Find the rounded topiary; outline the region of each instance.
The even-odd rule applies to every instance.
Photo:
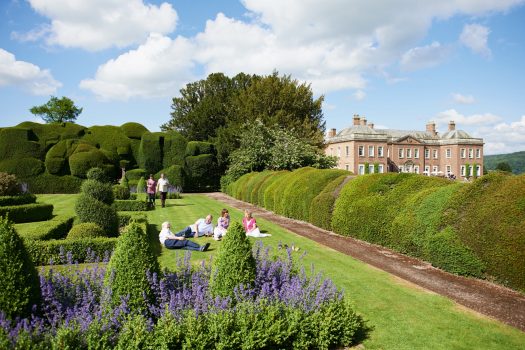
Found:
[[[106,204],[85,193],[82,193],[77,200],[75,207],[75,211],[81,223],[85,223],[89,222],[98,224],[106,233],[109,236],[118,236],[118,219],[116,211],[114,207]]]
[[[108,183],[111,181],[110,180],[105,171],[101,168],[97,167],[93,167],[87,172],[86,176],[88,180],[95,180],[104,183]]]
[[[81,223],[76,225],[72,227],[67,236],[67,239],[73,239],[90,238],[103,237],[107,236],[104,230],[97,224],[88,222],[89,223]]]
[[[40,298],[40,293],[39,278],[36,270],[27,252],[22,240],[16,232],[12,224],[6,219],[0,217],[0,291],[0,310],[5,313],[8,318],[23,317],[28,316],[31,312],[33,305],[38,305]]]
[[[235,222],[230,227],[227,234],[223,240],[213,264],[212,275],[210,282],[210,290],[214,296],[229,296],[234,297],[234,288],[242,284],[245,286],[253,285],[256,274],[256,264],[255,259],[252,254],[252,247],[250,242],[247,238],[241,223]]]
[[[131,196],[129,188],[126,186],[118,185],[114,185],[112,188],[114,196],[115,199],[120,200],[125,200],[130,199],[130,195]]]
[[[112,300],[114,304],[120,303],[121,297],[129,296],[128,306],[133,310],[145,309],[146,305],[145,297],[150,300],[153,296],[150,284],[147,278],[147,271],[154,273],[159,273],[159,265],[157,260],[148,241],[147,235],[139,224],[135,222],[131,222],[118,240],[115,249],[107,266],[107,271],[105,279],[106,286],[109,286],[112,292]]]
[[[145,193],[146,191],[146,182],[144,177],[141,177],[138,182],[137,185],[137,193]]]
[[[81,192],[82,192],[106,204],[111,205],[114,200],[114,196],[111,184],[107,183],[103,183],[99,181],[92,179],[88,179],[83,182],[81,186]]]
[[[85,178],[87,173],[91,168],[103,166],[105,164],[109,163],[109,161],[103,152],[92,146],[84,144],[80,144],[77,148],[75,152],[69,158],[69,164],[70,170],[72,175],[79,177]]]

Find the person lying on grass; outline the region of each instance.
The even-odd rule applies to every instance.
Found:
[[[212,222],[213,217],[210,213],[205,218],[201,218],[197,220],[194,224],[188,226],[183,229],[175,234],[175,236],[189,238],[197,238],[203,236],[212,236],[214,228]]]
[[[172,225],[168,222],[164,222],[162,225],[162,229],[159,234],[160,243],[169,249],[184,249],[188,250],[201,251],[203,252],[208,250],[210,243],[206,243],[206,244],[202,246],[192,241],[188,240],[184,237],[174,235],[170,229]]]

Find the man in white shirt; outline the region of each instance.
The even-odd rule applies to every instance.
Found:
[[[168,187],[170,183],[163,173],[162,172],[161,176],[158,181],[157,184],[156,188],[157,192],[160,192],[161,201],[161,205],[164,209],[168,190]]]
[[[159,240],[162,245],[169,249],[182,249],[200,251],[207,251],[211,243],[206,243],[205,245],[201,246],[194,242],[188,240],[184,237],[175,236],[170,230],[171,226],[169,222],[164,222],[162,225],[162,229],[159,234]]]
[[[189,238],[193,238],[191,237],[197,238],[203,236],[212,236],[214,227],[212,223],[213,217],[210,213],[205,218],[201,218],[197,220],[194,224],[186,227],[182,230],[175,234],[175,236]]]

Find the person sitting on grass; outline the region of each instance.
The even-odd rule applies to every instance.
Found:
[[[214,230],[214,239],[216,240],[220,240],[225,235],[226,235],[228,227],[229,227],[230,218],[229,213],[227,209],[222,209],[221,214],[221,215],[218,219],[217,225]]]
[[[267,237],[271,236],[271,234],[265,234],[261,233],[256,223],[255,217],[254,219],[250,210],[246,209],[245,209],[244,213],[244,217],[242,221],[247,236],[256,237],[256,238]]]
[[[213,236],[213,226],[212,222],[213,216],[209,213],[205,218],[201,218],[197,220],[194,224],[188,226],[183,229],[175,234],[175,235],[179,237],[192,238],[197,238],[203,236]]]
[[[202,246],[192,241],[188,240],[184,237],[177,236],[173,234],[170,230],[171,226],[169,222],[164,222],[162,225],[162,229],[159,234],[160,243],[168,249],[183,249],[190,250],[199,251],[203,252],[208,250],[210,243],[206,243],[206,244]]]

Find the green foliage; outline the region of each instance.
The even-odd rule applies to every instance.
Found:
[[[140,168],[144,169],[148,173],[155,173],[162,168],[161,147],[160,137],[164,134],[160,133],[151,133],[147,132],[142,135],[141,144],[140,142],[138,157],[137,161]]]
[[[251,182],[246,189],[245,193],[247,194],[245,196],[246,200],[244,200],[253,204],[256,204],[258,199],[258,193],[261,186],[265,181],[266,179],[274,174],[274,172],[270,171],[264,171],[253,177]]]
[[[508,172],[512,172],[512,169],[509,163],[507,162],[499,162],[496,166],[495,170],[503,171]]]
[[[29,157],[27,158],[16,158],[0,161],[0,171],[12,174],[16,174],[20,178],[25,178],[39,175],[45,171],[45,167],[44,162],[38,159]]]
[[[27,252],[22,240],[17,234],[13,226],[7,219],[0,217],[0,277],[0,291],[0,310],[5,313],[8,318],[24,317],[29,316],[33,305],[38,305],[40,300],[40,295],[39,280],[37,272]]]
[[[91,197],[108,205],[112,204],[114,200],[113,190],[111,184],[98,181],[94,179],[86,179],[82,184],[81,188],[81,192]]]
[[[45,160],[45,164],[47,171],[51,174],[55,174],[59,175],[70,174],[69,164],[68,159],[73,153],[78,145],[78,140],[69,139],[65,140],[62,140],[52,146],[46,154]]]
[[[57,216],[47,221],[39,222],[38,225],[31,225],[31,230],[24,230],[24,233],[20,232],[21,237],[26,240],[41,240],[60,239],[65,238],[67,234],[73,225],[74,217],[61,215],[62,216]]]
[[[119,304],[121,298],[129,295],[129,300],[128,304],[131,310],[146,310],[146,304],[143,295],[148,299],[153,297],[152,291],[146,275],[147,271],[154,273],[159,273],[159,266],[149,242],[144,229],[137,222],[131,222],[119,239],[114,252],[108,264],[105,284],[111,288],[113,304]]]
[[[213,264],[212,275],[210,282],[210,290],[214,295],[221,296],[229,296],[234,297],[234,288],[242,284],[247,288],[254,282],[256,274],[256,263],[251,250],[251,245],[247,237],[241,224],[237,223],[233,223],[228,230],[228,233],[223,240],[220,246]]]
[[[46,173],[39,175],[35,177],[29,178],[24,179],[28,186],[29,191],[36,194],[41,193],[78,193],[80,189],[82,183],[82,179],[71,175],[59,176]]]
[[[150,327],[148,321],[144,316],[139,314],[140,315],[129,316],[123,325],[118,337],[118,341],[115,350],[140,350],[148,348],[148,344],[153,343],[153,334],[150,330]]]
[[[68,161],[71,174],[77,177],[86,178],[87,173],[91,168],[96,167],[102,167],[110,162],[109,161],[105,154],[101,151],[93,146],[86,144],[79,144],[76,148],[73,154],[69,157]]]
[[[143,134],[149,131],[148,130],[148,129],[141,124],[134,122],[129,122],[120,126],[125,136],[131,139],[135,139],[140,140]]]
[[[102,168],[95,167],[90,169],[89,169],[86,175],[87,179],[97,181],[101,183],[110,183],[111,181],[107,174],[106,173]]]
[[[328,230],[332,230],[331,223],[332,215],[336,196],[335,192],[348,176],[346,175],[342,175],[329,182],[319,194],[312,199],[309,212],[309,219],[307,221],[318,227]]]
[[[491,155],[484,155],[484,165],[483,170],[496,170],[497,164],[502,163],[508,163],[514,174],[521,174],[525,172],[525,151],[516,152],[507,154]]]
[[[138,194],[142,193],[146,193],[146,181],[144,177],[140,177],[140,178],[137,184],[137,192]]]
[[[23,194],[11,196],[0,196],[0,207],[5,206],[11,206],[18,205],[35,203],[36,201],[36,196],[32,194],[28,193]],[[1,179],[1,174],[0,177]]]
[[[176,165],[180,166],[184,165],[184,160],[185,154],[187,147],[187,140],[179,133],[175,131],[169,131],[164,134],[163,153],[163,167],[166,168]],[[211,153],[210,151],[205,153]]]
[[[112,188],[113,194],[115,199],[120,200],[126,200],[130,199],[131,194],[129,189],[127,186],[119,185],[114,185]]]
[[[117,236],[118,232],[118,220],[115,208],[102,202],[91,196],[83,192],[78,198],[75,207],[75,211],[81,223],[95,223],[104,229],[108,236]]]
[[[126,172],[126,178],[129,180],[138,180],[142,177],[143,177],[147,176],[146,171],[143,169],[138,168],[140,169],[136,169],[128,170]]]
[[[38,221],[42,221],[50,219],[52,216],[53,209],[53,205],[49,204],[37,203],[33,203],[31,204],[27,204],[11,206],[6,206],[0,207],[0,216],[4,216],[8,215],[9,219],[10,220],[16,223],[20,223]]]
[[[117,200],[114,202],[114,206],[117,211],[146,211],[149,209],[148,204],[147,202],[138,200]]]
[[[15,175],[4,172],[0,172],[0,196],[12,196],[17,194],[20,192],[20,188],[19,184]]]
[[[42,158],[43,147],[38,143],[35,135],[30,129],[15,127],[0,129],[0,160],[27,158]]]
[[[124,159],[129,161],[133,160],[130,144],[130,139],[126,136],[124,132],[120,127],[107,125],[105,126],[93,126],[87,129],[82,141],[88,143],[97,148],[104,154],[111,164],[118,166],[119,160]]]
[[[234,197],[237,198],[241,198],[242,194],[242,191],[245,185],[254,177],[258,174],[257,172],[254,172],[243,175],[237,181],[231,184],[229,194]]]
[[[55,96],[51,96],[50,100],[46,104],[32,107],[30,110],[31,113],[42,118],[46,123],[56,123],[71,122],[75,121],[80,113],[82,112],[83,108],[76,107],[73,101],[67,97],[63,97],[59,99]]]
[[[264,192],[264,208],[271,211],[275,211],[276,205],[280,197],[278,191],[287,183],[288,179],[292,176],[292,172],[279,172],[272,176],[272,181],[269,183]]]
[[[212,191],[217,189],[219,186],[219,181],[217,160],[215,156],[211,154],[202,154],[197,156],[189,156],[185,158],[186,165],[184,172],[186,176],[184,182],[186,192]]]
[[[67,234],[67,239],[76,239],[89,238],[106,237],[105,231],[98,225],[94,223],[81,223],[72,227],[71,229]]]
[[[185,156],[196,156],[204,154],[214,154],[216,153],[214,145],[212,143],[201,141],[189,141],[187,144],[185,152]]]

